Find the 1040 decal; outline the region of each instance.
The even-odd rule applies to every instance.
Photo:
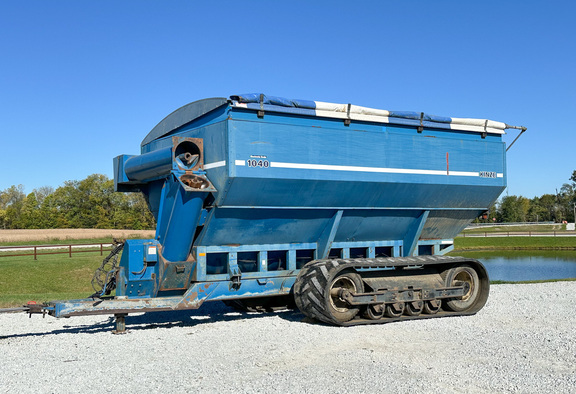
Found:
[[[254,167],[267,168],[270,166],[270,162],[268,160],[258,159],[251,159],[247,160],[247,166],[250,167]]]

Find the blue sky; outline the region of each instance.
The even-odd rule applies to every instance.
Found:
[[[576,31],[573,27],[576,3],[569,1],[243,1],[196,2],[173,1],[5,1],[0,3],[0,56],[0,190],[22,183],[27,193],[42,185],[57,187],[67,180],[80,180],[95,172],[112,177],[112,158],[118,154],[138,154],[140,141],[164,116],[186,103],[209,97],[224,97],[239,93],[258,92],[284,97],[353,104],[391,110],[421,111],[443,116],[487,118],[529,128],[508,154],[508,194],[530,197],[556,192],[576,169],[576,135],[573,117],[576,113]],[[510,143],[517,133],[513,131],[504,138]]]

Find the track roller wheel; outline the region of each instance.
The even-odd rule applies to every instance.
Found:
[[[441,308],[442,303],[441,300],[437,300],[435,299],[433,300],[425,301],[424,303],[423,312],[427,314],[435,314],[439,312]]]
[[[407,302],[406,304],[404,313],[409,316],[417,316],[421,314],[424,308],[424,301],[414,301],[412,302]]]
[[[403,303],[393,303],[395,304],[390,304],[386,305],[386,312],[385,312],[387,316],[393,318],[400,317],[404,312],[405,308],[405,304]]]
[[[373,320],[378,320],[380,319],[384,316],[385,308],[384,304],[378,304],[376,305],[368,305],[363,313],[363,316],[368,319]]]
[[[445,300],[445,305],[448,310],[456,312],[461,312],[470,309],[478,300],[480,293],[480,280],[477,271],[469,265],[465,264],[449,269],[444,273],[446,286],[465,286],[466,292],[462,298],[462,299]]]

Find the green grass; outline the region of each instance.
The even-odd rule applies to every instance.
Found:
[[[490,250],[494,249],[503,250],[532,250],[536,249],[559,250],[576,250],[576,237],[518,237],[457,237],[454,242],[455,250]]]
[[[17,257],[0,257],[0,308],[22,305],[29,301],[43,302],[58,299],[67,299],[86,298],[94,292],[91,285],[91,280],[94,272],[100,265],[103,259],[97,251],[89,253],[83,253],[73,254],[71,259],[67,254],[37,256],[38,260],[34,261],[33,256]]]

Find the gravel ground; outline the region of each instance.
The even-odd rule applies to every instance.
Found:
[[[113,319],[107,316],[63,319],[15,314],[0,315],[0,393],[65,393],[144,392],[297,392],[320,393],[347,392],[435,393],[457,392],[461,393],[506,392],[537,393],[576,393],[576,281],[525,285],[494,285],[486,308],[474,316],[402,322],[383,325],[342,328],[302,322],[303,314],[291,311],[266,314],[237,313],[220,303],[207,303],[198,311],[130,315],[127,319],[129,334],[112,336]]]

